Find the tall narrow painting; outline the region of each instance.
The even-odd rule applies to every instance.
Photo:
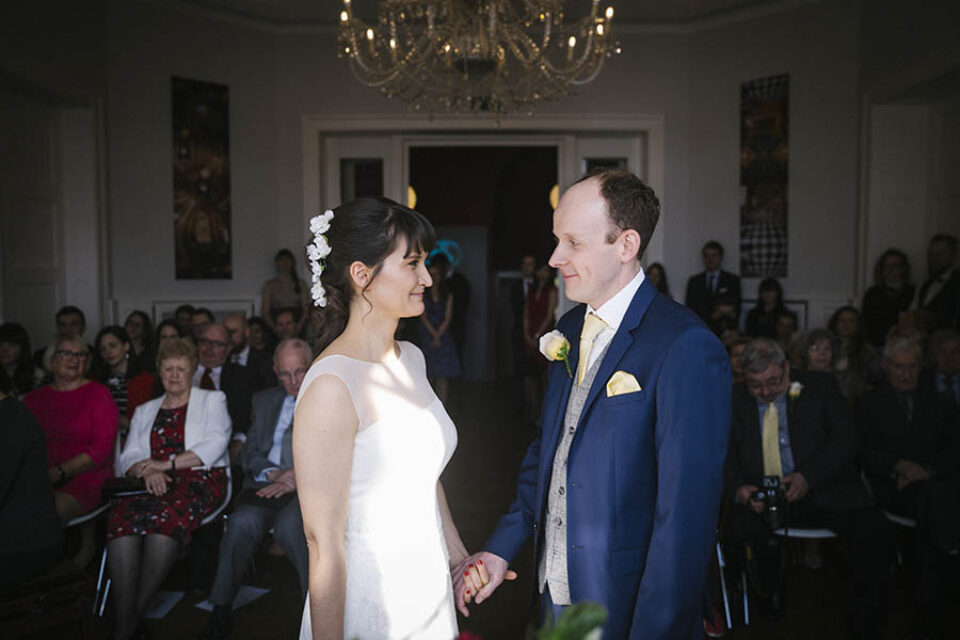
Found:
[[[741,85],[740,222],[740,271],[743,278],[786,277],[788,273],[788,183],[789,141],[788,132],[789,76],[784,74],[746,82]]]
[[[229,155],[229,109],[228,86],[173,76],[171,80],[174,184],[175,261],[177,279],[228,279],[232,277],[230,160]]]

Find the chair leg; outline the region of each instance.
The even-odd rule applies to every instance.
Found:
[[[101,556],[96,589],[94,602],[93,603],[93,614],[97,613],[98,604],[102,596],[104,601],[106,599],[106,595],[101,593],[104,585],[104,578],[107,555],[107,549],[105,545],[101,555]],[[102,606],[101,608],[101,617],[102,615]]]
[[[741,580],[743,596],[744,626],[749,626],[750,623],[748,597],[748,590],[747,577],[745,572],[741,572]]]
[[[106,602],[109,595],[111,584],[111,579],[107,578],[104,591],[103,597],[100,604],[100,608],[98,613],[98,617],[102,618],[104,613],[105,607]]]
[[[719,571],[721,590],[724,607],[725,617],[727,629],[732,628],[731,614],[730,611],[728,591],[725,578],[725,563],[719,540],[716,544],[716,551]]]

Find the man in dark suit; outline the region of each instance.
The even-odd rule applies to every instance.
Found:
[[[918,383],[922,352],[920,345],[909,337],[893,336],[884,347],[883,363],[886,379],[880,387],[863,393],[857,404],[857,414],[864,441],[863,468],[879,504],[888,511],[915,519],[917,524],[917,545],[921,579],[921,601],[928,619],[941,608],[937,603],[939,577],[944,566],[956,571],[958,544],[960,540],[960,438],[955,408],[950,397],[933,387],[923,388]]]
[[[221,390],[226,394],[228,409],[232,421],[233,433],[229,449],[232,465],[238,465],[250,422],[251,404],[252,397],[256,390],[255,376],[251,369],[229,362],[230,345],[229,335],[223,324],[211,323],[205,326],[197,341],[199,364],[193,378],[193,386],[205,389]]]
[[[209,597],[215,609],[201,637],[205,640],[219,640],[229,632],[231,607],[251,558],[271,529],[274,538],[298,571],[301,593],[305,596],[308,583],[308,560],[301,513],[296,495],[296,481],[293,467],[292,444],[293,418],[297,395],[312,358],[312,352],[305,340],[288,339],[279,344],[275,353],[274,369],[281,385],[255,393],[253,398],[252,421],[243,455],[243,488],[237,497],[234,510],[230,516],[221,542],[216,577]]]
[[[687,283],[685,299],[685,304],[690,308],[707,323],[711,322],[713,309],[718,300],[730,301],[735,303],[738,318],[742,299],[740,279],[737,275],[721,269],[724,252],[723,246],[719,242],[712,240],[705,243],[702,252],[702,257],[705,271],[691,277]]]
[[[948,328],[936,332],[929,338],[929,349],[933,366],[921,372],[919,382],[919,386],[922,391],[933,393],[945,394],[946,398],[955,411],[960,412],[960,331]]]
[[[928,277],[918,287],[914,307],[928,312],[932,318],[934,328],[960,328],[960,268],[957,263],[958,255],[958,241],[956,237],[945,234],[937,234],[931,238],[927,251],[928,267]]]
[[[733,416],[725,470],[727,491],[733,500],[723,530],[728,570],[737,577],[749,554],[756,560],[765,590],[771,593],[770,604],[777,608],[781,579],[781,538],[772,534],[769,504],[754,498],[765,477],[779,479],[784,492],[780,512],[784,514],[783,526],[808,526],[828,528],[851,539],[854,569],[855,629],[858,638],[877,638],[881,626],[886,587],[887,557],[892,544],[893,528],[874,504],[854,465],[857,449],[857,437],[852,415],[833,377],[827,374],[792,372],[782,350],[773,340],[759,338],[749,342],[740,359],[746,381],[733,389]]]
[[[238,313],[229,315],[224,320],[224,326],[227,330],[231,347],[229,362],[249,368],[254,377],[254,387],[256,391],[272,387],[277,385],[277,381],[273,368],[272,356],[261,350],[252,349],[249,343],[250,328],[244,315]]]
[[[689,310],[657,292],[639,264],[660,215],[655,192],[629,171],[608,169],[584,178],[565,192],[553,216],[553,231],[559,243],[549,261],[563,277],[568,298],[582,302],[559,320],[558,327],[568,343],[567,363],[555,358],[550,362],[539,437],[530,445],[520,470],[515,501],[483,548],[454,569],[454,597],[462,611],[475,593],[478,605],[508,576],[507,565],[532,538],[536,565],[534,580],[542,612],[556,615],[569,605],[589,601],[604,605],[608,613],[603,637],[654,640],[702,639],[704,587],[715,541],[725,448],[728,436],[730,371],[728,359],[719,341]],[[467,587],[463,567],[481,561],[489,580],[477,594],[473,566],[466,570],[473,586]]]

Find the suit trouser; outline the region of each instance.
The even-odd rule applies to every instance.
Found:
[[[787,522],[790,526],[827,528],[849,539],[852,553],[855,607],[854,614],[854,626],[861,635],[869,637],[884,619],[890,552],[893,546],[894,532],[892,526],[879,509],[872,507],[839,511],[830,511],[816,506],[807,498],[788,506]],[[742,505],[736,505],[728,511],[723,533],[728,570],[737,574],[745,565],[745,546],[749,544],[763,581],[768,588],[779,589],[779,585],[770,576],[779,575],[782,540],[772,534],[761,516]]]
[[[298,572],[301,592],[306,595],[308,583],[308,555],[301,514],[296,494],[270,499],[259,498],[254,494],[259,487],[251,487],[243,490],[237,498],[235,509],[230,515],[220,546],[217,572],[209,600],[216,605],[231,605],[237,593],[244,575],[254,554],[272,527],[274,537]]]

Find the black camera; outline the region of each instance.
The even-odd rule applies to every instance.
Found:
[[[751,499],[764,503],[763,517],[766,524],[772,530],[782,528],[784,524],[786,502],[784,486],[779,476],[766,476],[762,478],[761,488],[752,493]]]

